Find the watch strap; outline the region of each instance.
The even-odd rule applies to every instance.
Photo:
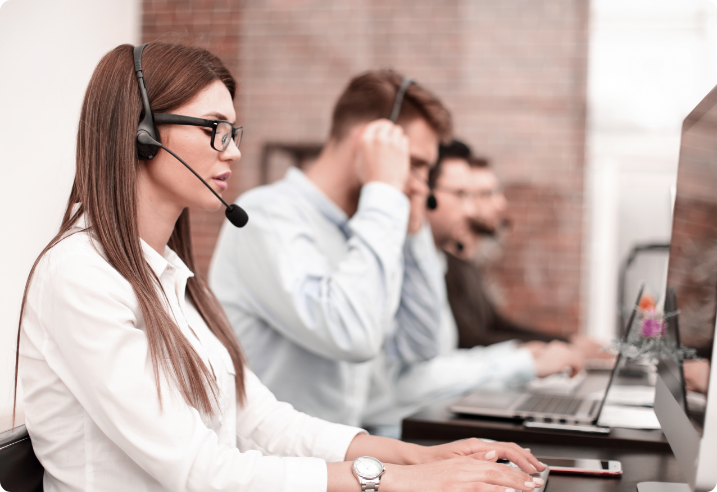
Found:
[[[365,479],[361,480],[361,486],[362,492],[366,492],[368,491],[373,492],[377,492],[379,488],[380,482],[380,477],[372,480],[367,480]]]

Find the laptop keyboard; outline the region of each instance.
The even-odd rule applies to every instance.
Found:
[[[576,398],[542,395],[534,395],[529,398],[515,410],[524,412],[547,413],[561,415],[575,415],[584,400]]]

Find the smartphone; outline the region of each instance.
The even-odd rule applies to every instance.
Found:
[[[620,461],[611,460],[589,459],[555,458],[557,457],[538,457],[538,460],[547,465],[550,469],[550,473],[563,474],[572,474],[602,476],[618,476],[622,475],[622,467]]]

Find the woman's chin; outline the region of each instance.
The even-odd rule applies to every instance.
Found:
[[[215,198],[214,200],[195,204],[192,209],[205,212],[215,212],[224,207],[221,202]]]

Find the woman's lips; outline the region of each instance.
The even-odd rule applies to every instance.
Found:
[[[226,190],[228,186],[227,182],[226,182],[231,175],[231,172],[227,172],[220,175],[213,177],[212,179],[222,191]]]

